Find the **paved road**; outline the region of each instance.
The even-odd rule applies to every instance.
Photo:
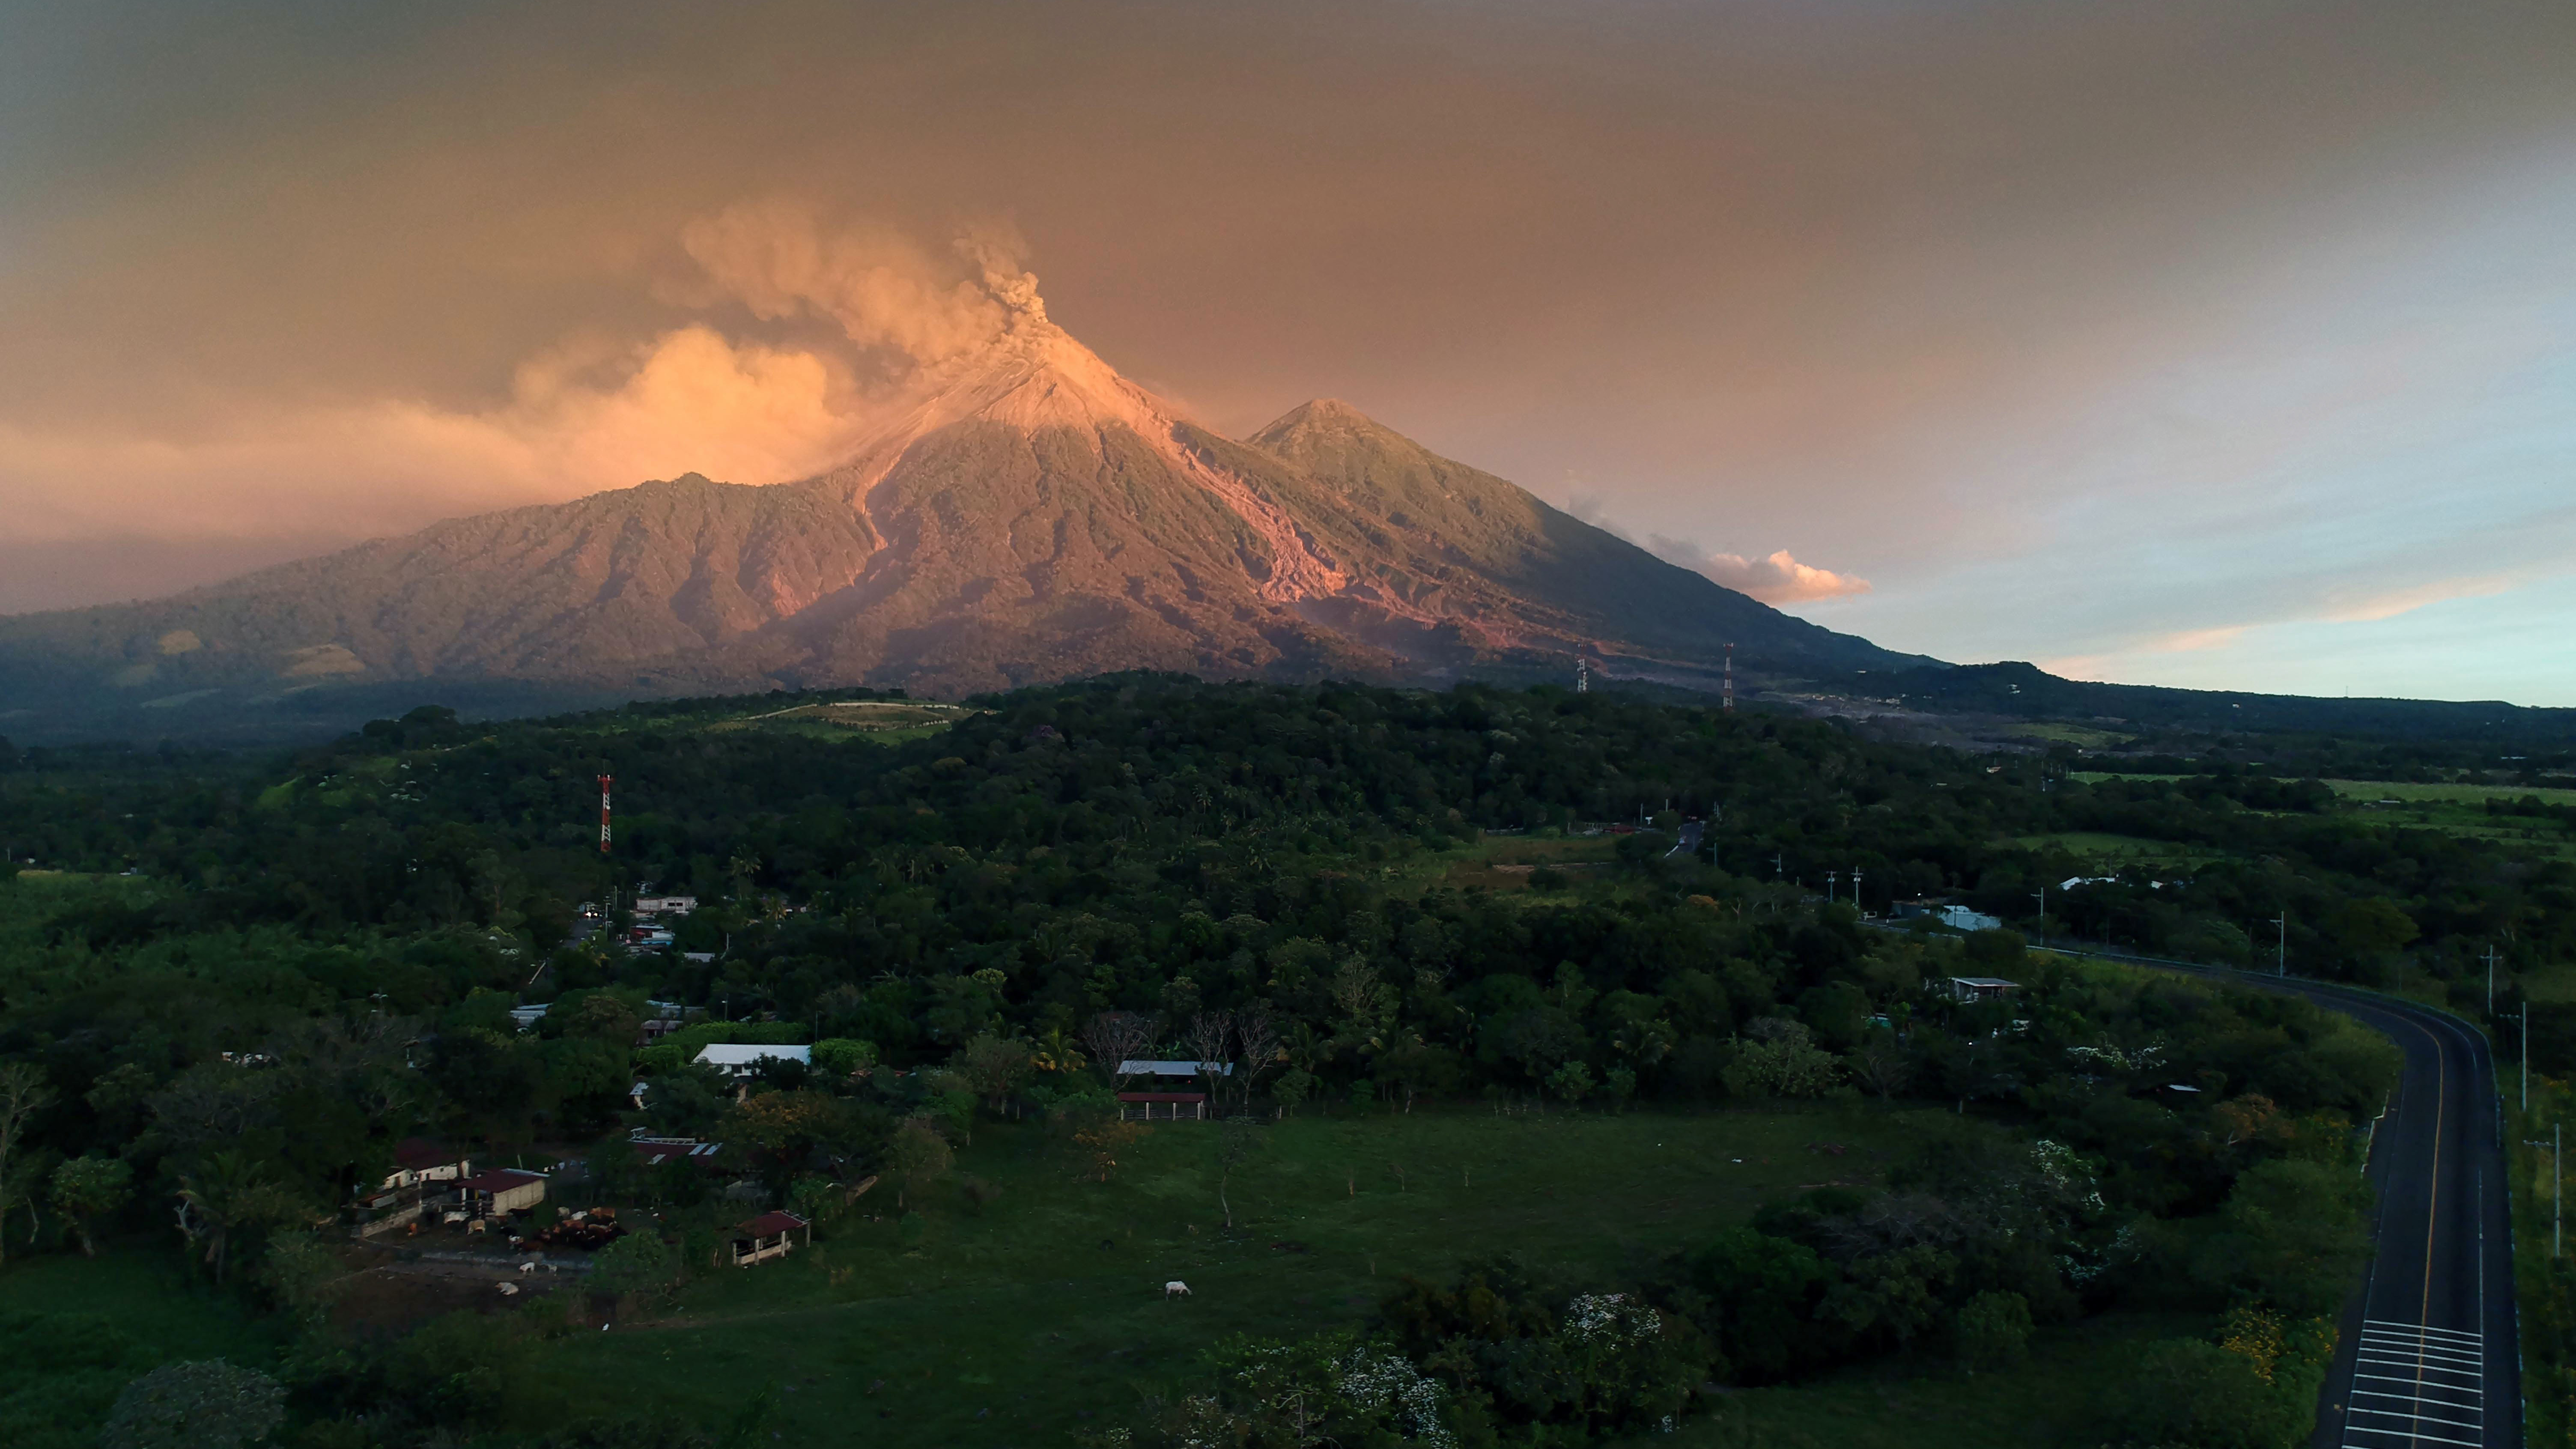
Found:
[[[2405,1055],[2400,1087],[2375,1132],[2367,1172],[2375,1194],[2375,1252],[2364,1293],[2345,1313],[2337,1355],[2323,1392],[2314,1444],[2319,1449],[2413,1449],[2418,1446],[2518,1449],[2523,1444],[2518,1336],[2498,1100],[2485,1038],[2452,1017],[2407,1003],[2317,983],[2220,972],[2139,958],[2122,958],[2299,994],[2384,1032]]]

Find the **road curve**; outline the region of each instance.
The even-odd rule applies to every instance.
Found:
[[[2315,1449],[2518,1449],[2523,1443],[2519,1342],[2499,1100],[2486,1039],[2455,1016],[2399,1000],[2325,983],[2220,970],[2110,952],[2069,952],[2157,967],[2305,997],[2380,1031],[2397,1044],[2405,1060],[2398,1089],[2373,1135],[2366,1173],[2373,1190],[2373,1257],[2364,1290],[2344,1312],[2336,1356],[2320,1399]]]

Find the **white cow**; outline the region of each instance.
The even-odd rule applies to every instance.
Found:
[[[1166,1298],[1190,1296],[1190,1289],[1184,1281],[1178,1280],[1170,1280],[1164,1286],[1164,1291]]]

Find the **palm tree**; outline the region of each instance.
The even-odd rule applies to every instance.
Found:
[[[202,1244],[202,1252],[219,1285],[223,1280],[234,1234],[264,1224],[292,1217],[295,1207],[285,1191],[267,1179],[265,1165],[238,1150],[210,1154],[197,1171],[181,1175],[177,1216],[180,1229],[192,1244]]]

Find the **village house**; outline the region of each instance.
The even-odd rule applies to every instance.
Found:
[[[1954,976],[1948,979],[1949,994],[1955,999],[1964,1002],[1977,1002],[1999,1000],[2006,998],[2019,989],[2019,983],[1998,978]]]
[[[649,1170],[674,1160],[685,1160],[708,1171],[718,1170],[718,1163],[724,1144],[694,1139],[638,1136],[629,1140],[638,1165]]]
[[[736,1226],[731,1244],[732,1260],[736,1266],[748,1266],[769,1259],[786,1255],[793,1245],[793,1235],[800,1230],[805,1231],[810,1243],[810,1227],[808,1220],[784,1211],[771,1211]]]
[[[697,907],[697,898],[689,895],[639,895],[635,903],[634,912],[640,916],[674,915],[681,916],[692,914]]]
[[[459,1181],[471,1174],[471,1161],[467,1155],[417,1136],[399,1141],[394,1148],[394,1167],[373,1190],[363,1190],[349,1208],[357,1230],[365,1238],[398,1229],[419,1219],[425,1210],[425,1200],[433,1185]]]
[[[468,1218],[489,1218],[535,1206],[544,1200],[548,1178],[545,1174],[527,1169],[491,1169],[464,1179],[458,1183],[458,1205]]]
[[[384,1178],[381,1187],[386,1190],[410,1188],[429,1182],[453,1182],[471,1174],[471,1158],[460,1151],[445,1147],[428,1139],[414,1136],[402,1140],[393,1147],[395,1170]]]
[[[737,1044],[719,1043],[705,1046],[692,1061],[696,1064],[710,1067],[730,1076],[743,1077],[751,1075],[762,1060],[789,1061],[810,1065],[812,1048],[806,1045],[770,1044]]]
[[[2000,918],[1974,911],[1964,906],[1934,899],[1920,899],[1894,902],[1890,913],[1897,919],[1928,918],[1956,930],[1971,932],[2000,929],[2003,923]]]

